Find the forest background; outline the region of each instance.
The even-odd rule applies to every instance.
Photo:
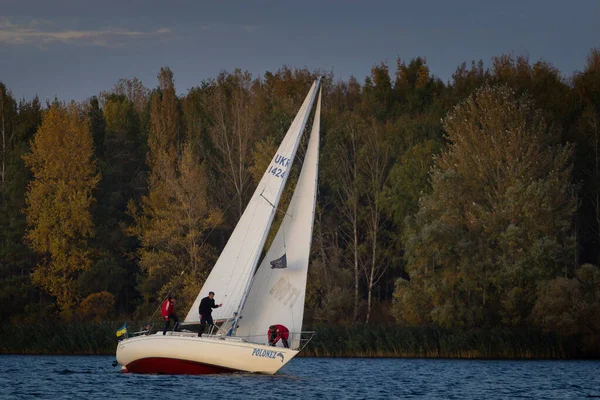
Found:
[[[365,81],[336,79],[332,72],[285,68],[256,77],[238,69],[204,81],[178,97],[173,73],[167,66],[159,71],[157,87],[149,88],[136,78],[119,80],[113,88],[79,103],[56,99],[43,105],[38,99],[15,99],[8,88],[0,84],[0,296],[3,337],[14,337],[2,344],[1,352],[41,351],[27,340],[28,334],[70,336],[68,326],[90,337],[110,320],[108,332],[125,320],[148,322],[169,292],[179,297],[179,310],[187,310],[206,278],[315,77],[324,75],[320,177],[306,300],[305,327],[321,326],[326,333],[311,351],[318,355],[345,355],[344,346],[361,349],[354,354],[557,356],[599,356],[600,348],[600,51],[592,48],[580,71],[567,77],[546,61],[531,62],[527,57],[500,54],[487,68],[482,61],[461,64],[446,84],[431,73],[424,58],[398,60],[394,76],[386,63],[376,64]],[[306,137],[300,148],[281,208],[288,202],[303,158]],[[410,352],[389,349],[408,338],[416,343]],[[85,352],[85,347],[54,344],[54,351]],[[494,351],[469,353],[474,341]],[[103,343],[88,352],[103,351]]]

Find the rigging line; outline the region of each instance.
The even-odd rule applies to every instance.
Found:
[[[269,201],[266,197],[265,198],[261,192],[260,196],[272,206],[272,208],[276,208],[273,204],[273,203]]]
[[[168,298],[172,291],[177,285],[187,269],[190,267],[188,266],[183,269],[172,286],[167,293],[166,298],[161,301],[159,306],[157,307],[149,320],[151,322],[154,318],[156,314],[161,308],[164,301]],[[215,222],[199,247],[201,248],[207,241],[210,235],[216,228],[220,221],[215,221]],[[223,212],[223,216],[226,213],[238,196],[237,192],[236,195],[232,197],[231,201],[229,203]]]
[[[285,256],[286,252],[286,239],[285,235],[286,227],[285,221],[286,223],[285,217],[284,217],[281,223],[281,227],[283,240],[284,254]],[[290,215],[288,214],[286,213],[286,215]],[[290,217],[291,219],[291,216]],[[287,261],[286,262],[287,264]]]
[[[290,217],[292,217],[292,215],[291,215],[286,212],[282,210],[278,207],[277,208],[265,197],[264,197],[261,192],[260,196],[272,206],[276,211],[281,213]]]

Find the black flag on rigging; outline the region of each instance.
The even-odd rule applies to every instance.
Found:
[[[272,261],[270,261],[271,267],[273,269],[280,269],[287,268],[287,260],[285,252],[284,255],[281,257]]]

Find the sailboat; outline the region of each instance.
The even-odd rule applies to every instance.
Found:
[[[217,302],[224,304],[212,312],[218,330],[199,338],[195,332],[171,332],[136,336],[119,341],[116,356],[123,372],[139,373],[200,374],[242,371],[267,374],[274,374],[294,358],[300,351],[305,342],[302,338],[302,325],[309,256],[312,237],[316,199],[319,150],[321,95],[320,89],[321,77],[312,84],[310,90],[212,270],[185,318],[183,325],[200,324],[198,310],[201,299],[214,291]],[[259,261],[299,144],[318,92],[318,99],[304,162],[292,198],[277,232],[260,265]],[[268,344],[267,332],[270,325],[283,325],[289,329],[289,348],[283,347],[280,341],[275,348]]]

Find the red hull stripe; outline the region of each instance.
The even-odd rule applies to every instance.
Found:
[[[238,372],[236,370],[202,363],[185,360],[166,358],[151,357],[137,360],[128,364],[125,372],[131,373],[150,374],[212,374]]]

